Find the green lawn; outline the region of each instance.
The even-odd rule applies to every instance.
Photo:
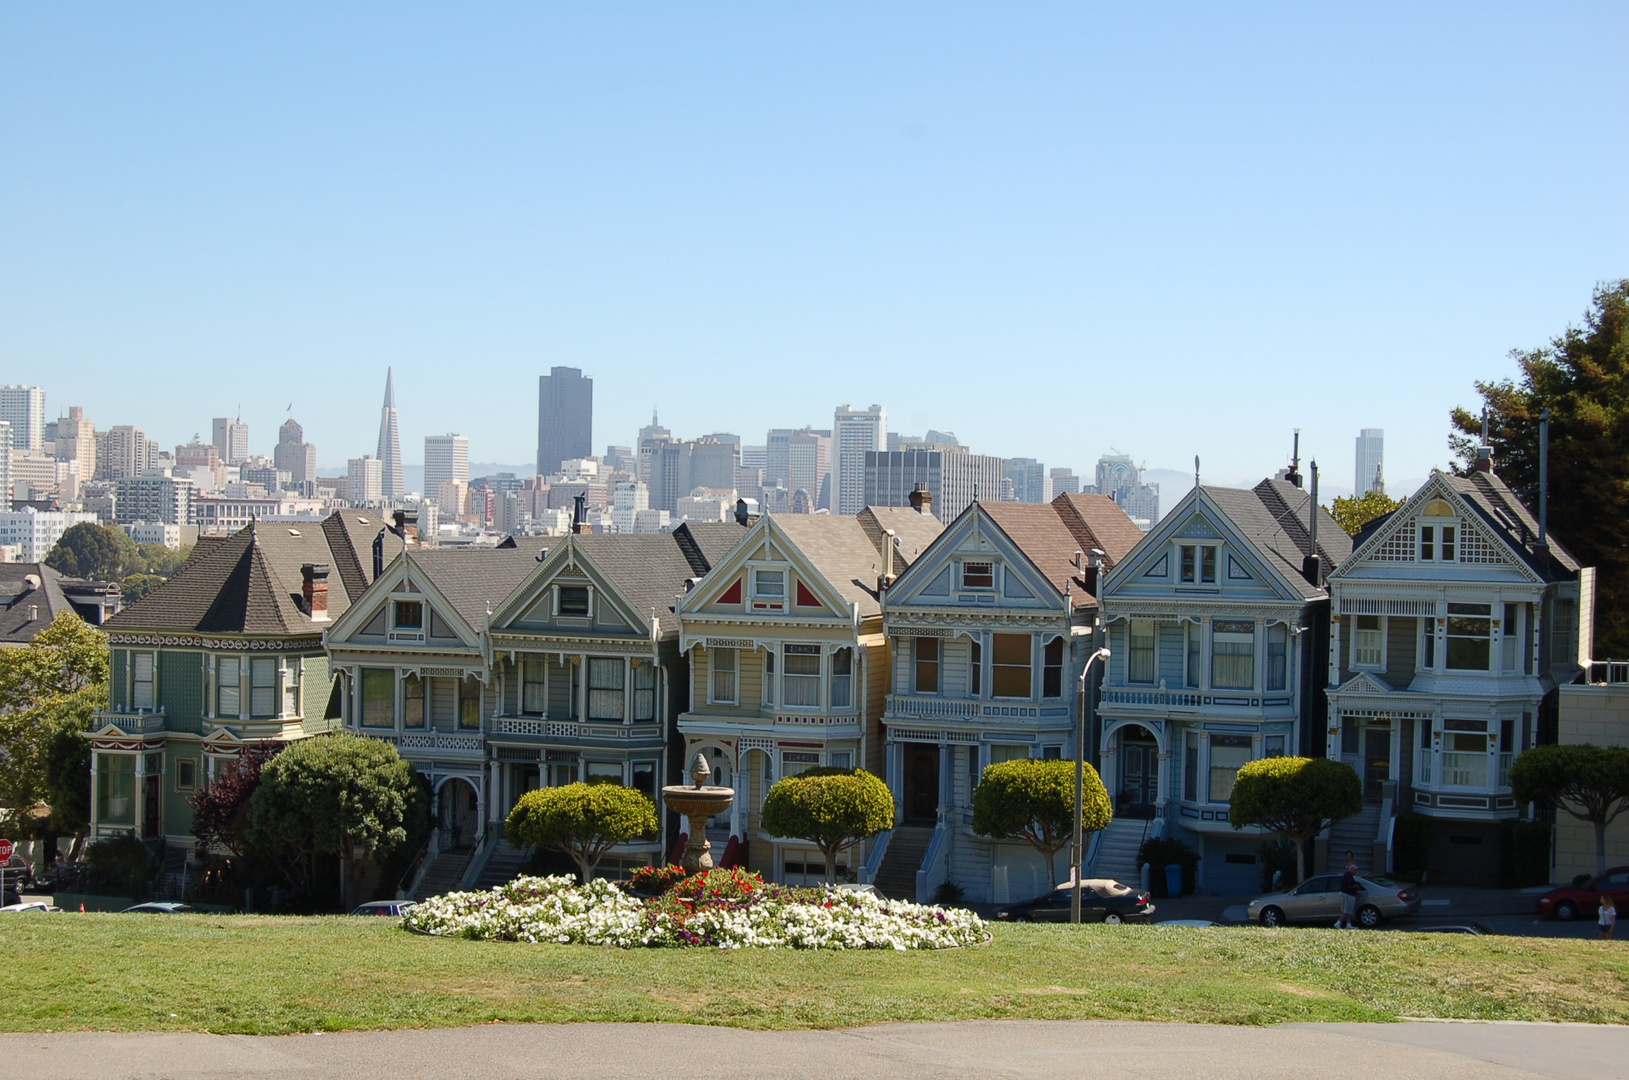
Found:
[[[246,1033],[458,1025],[494,1021],[670,1021],[757,1027],[837,1027],[879,1022],[981,1018],[1119,1018],[1253,1024],[1317,1020],[1387,1020],[1400,1016],[1629,1022],[1629,1001],[1616,991],[1629,981],[1629,947],[1621,943],[1302,930],[996,926],[991,945],[942,953],[646,950],[467,942],[411,936],[386,919],[21,914],[0,916],[5,993],[0,996],[0,1030],[199,1030]]]

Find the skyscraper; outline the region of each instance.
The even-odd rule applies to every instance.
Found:
[[[273,454],[276,470],[289,472],[291,483],[298,485],[314,483],[316,479],[316,450],[313,444],[303,442],[303,428],[291,417],[279,428],[279,440]]]
[[[1052,496],[1052,486],[1043,463],[1031,458],[1004,458],[1003,475],[1013,483],[1013,501],[1032,503],[1050,503]]]
[[[214,418],[212,426],[212,441],[218,451],[222,462],[229,465],[242,464],[249,456],[249,440],[248,425],[242,422],[240,418]]]
[[[1354,495],[1360,496],[1371,491],[1384,492],[1383,469],[1383,452],[1384,430],[1375,428],[1361,429],[1355,443]]]
[[[835,513],[847,515],[858,514],[865,506],[866,454],[887,450],[886,410],[878,404],[863,410],[853,409],[844,403],[835,410],[832,437],[834,463]]]
[[[393,369],[387,366],[387,381],[379,431],[377,459],[379,472],[379,499],[391,504],[406,495],[404,482],[397,410],[394,402],[393,381]]]
[[[424,462],[424,483],[425,493],[439,493],[441,483],[450,480],[456,480],[467,486],[469,482],[469,438],[456,434],[425,437]]]
[[[360,508],[374,506],[382,500],[382,463],[376,458],[367,456],[348,460],[346,497],[351,506]]]
[[[43,449],[45,425],[45,392],[44,387],[16,385],[0,386],[0,420],[6,421],[10,427],[11,445],[16,448],[38,451]]]
[[[1143,484],[1143,468],[1135,463],[1131,455],[1111,453],[1103,455],[1098,462],[1096,473],[1096,493],[1112,497],[1125,513],[1146,529],[1159,520],[1159,484]]]
[[[583,377],[580,369],[568,367],[552,367],[549,375],[540,377],[537,464],[537,474],[546,476],[559,472],[562,461],[590,457],[592,453],[592,379]]]

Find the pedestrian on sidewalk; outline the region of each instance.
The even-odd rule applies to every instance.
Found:
[[[1335,928],[1350,929],[1356,928],[1353,921],[1356,907],[1357,896],[1364,891],[1362,887],[1357,881],[1357,866],[1352,852],[1347,852],[1346,866],[1339,887],[1341,895],[1341,913],[1335,924]]]
[[[1598,932],[1600,940],[1608,940],[1612,938],[1617,916],[1615,905],[1611,894],[1603,893],[1600,897],[1600,902],[1598,918]]]

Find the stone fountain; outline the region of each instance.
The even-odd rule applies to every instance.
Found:
[[[682,869],[688,875],[711,870],[714,866],[706,831],[707,819],[728,810],[734,801],[734,788],[707,785],[713,773],[703,754],[698,752],[690,768],[691,785],[671,785],[662,787],[662,797],[667,808],[687,818],[688,838],[681,862]]]

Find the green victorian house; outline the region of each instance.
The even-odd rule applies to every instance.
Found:
[[[374,512],[347,510],[319,522],[253,523],[230,537],[201,539],[183,568],[167,582],[103,624],[111,646],[110,704],[86,734],[92,745],[91,839],[131,834],[147,841],[192,842],[189,796],[231,767],[250,746],[295,740],[326,732],[337,723],[332,678],[322,642],[322,631],[364,592],[372,578],[373,559],[396,555],[402,544]]]

